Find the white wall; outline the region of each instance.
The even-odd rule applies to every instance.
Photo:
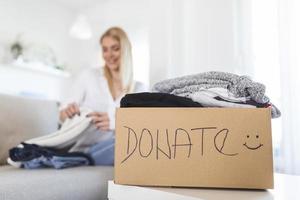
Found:
[[[22,34],[22,40],[26,46],[30,45],[49,46],[54,50],[59,64],[64,64],[69,67],[78,67],[77,63],[75,58],[78,56],[76,44],[77,41],[69,37],[69,29],[74,19],[74,13],[63,7],[56,4],[51,1],[29,0],[24,0],[20,1],[16,0],[0,0],[0,45],[7,47],[16,39],[17,34]]]
[[[173,9],[171,13],[172,17],[171,16],[172,29],[171,34],[173,34],[171,46],[175,48],[170,48],[171,52],[171,66],[169,66],[168,75],[171,76],[177,76],[183,74],[189,74],[202,72],[204,71],[217,70],[233,72],[235,64],[234,47],[234,6],[235,2],[231,0],[224,1],[216,0],[191,0],[187,1],[177,0],[173,2]]]
[[[15,0],[6,1],[0,0],[0,43],[12,41],[18,33],[23,33],[26,40],[34,42],[46,43],[52,47],[62,63],[66,63],[71,71],[77,72],[83,68],[101,65],[101,57],[99,43],[99,37],[106,29],[112,26],[120,26],[126,30],[133,45],[134,61],[136,74],[135,78],[151,84],[163,79],[182,75],[212,70],[217,70],[234,72],[237,65],[238,56],[236,55],[235,25],[234,17],[236,0],[191,0],[187,1],[181,0],[151,0],[129,0],[125,1],[119,0],[100,1],[91,7],[79,10],[68,9],[50,1],[28,0],[19,1]],[[79,14],[86,14],[92,27],[93,37],[89,40],[80,41],[69,37],[69,28]]]
[[[109,27],[118,25],[125,29],[128,33],[134,48],[138,42],[134,39],[139,37],[138,30],[145,30],[149,34],[141,37],[148,38],[149,44],[149,75],[150,85],[162,79],[188,74],[212,70],[217,70],[234,72],[237,61],[237,56],[235,56],[234,22],[235,0],[219,1],[221,0],[167,0],[163,1],[155,0],[150,1],[144,0],[129,0],[125,1],[117,0],[110,0],[101,2],[89,9],[82,10],[81,13],[86,14],[91,23],[94,34],[93,38],[87,42],[82,42],[81,64],[88,66],[100,64],[99,61],[100,56],[98,40],[101,34]],[[147,66],[137,66],[147,72]]]

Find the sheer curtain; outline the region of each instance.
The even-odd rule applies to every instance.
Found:
[[[240,7],[244,12],[241,16],[245,20],[241,20],[239,26],[244,27],[240,34],[240,38],[250,44],[245,46],[241,50],[245,52],[252,52],[243,58],[252,64],[248,66],[254,69],[253,75],[256,80],[264,83],[267,88],[267,93],[275,104],[282,110],[282,117],[278,119],[272,120],[275,167],[276,171],[285,173],[296,174],[300,174],[300,80],[300,0],[247,0],[240,3]]]
[[[300,113],[300,36],[300,0],[280,0],[278,5],[279,19],[279,42],[280,52],[279,57],[281,80],[282,112],[283,110],[282,125],[281,158],[282,163],[281,170],[283,172],[295,174],[300,174],[300,116],[297,114]]]

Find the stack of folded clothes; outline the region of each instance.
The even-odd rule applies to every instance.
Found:
[[[91,123],[92,119],[87,115],[93,111],[87,108],[80,108],[80,115],[76,115],[70,119],[66,119],[61,128],[57,131],[44,136],[39,137],[28,140],[9,150],[9,157],[7,160],[9,164],[15,167],[28,169],[45,168],[50,168],[61,169],[71,167],[87,165],[113,165],[114,161],[114,134],[112,130],[106,131],[95,131],[95,126]],[[110,138],[102,139],[102,136],[111,136]]]
[[[44,147],[34,144],[20,143],[23,145],[20,147],[11,148],[9,152],[11,160],[15,162],[19,162],[23,168],[28,169],[32,169],[48,167],[52,167],[57,169],[61,169],[69,167],[79,166],[86,165],[93,165],[94,163],[93,159],[88,155],[84,153],[80,152],[70,152],[60,151],[54,148],[48,148]]]
[[[277,107],[271,103],[269,98],[265,94],[265,86],[260,83],[252,81],[250,77],[246,76],[240,76],[236,74],[212,71],[203,73],[175,78],[162,81],[155,84],[152,89],[153,93],[131,94],[125,96],[121,102],[121,107],[125,107],[136,106],[134,107],[142,106],[140,102],[149,102],[147,99],[151,98],[155,100],[150,103],[153,108],[156,103],[160,107],[161,102],[176,107],[173,101],[175,98],[182,97],[191,100],[194,102],[188,105],[193,108],[192,104],[198,103],[199,105],[193,107],[218,107],[241,108],[264,108],[271,107],[272,118],[280,117],[281,113]],[[181,104],[177,107],[188,107],[185,105]],[[160,95],[160,99],[156,98]],[[164,96],[163,94],[168,95],[170,96]]]

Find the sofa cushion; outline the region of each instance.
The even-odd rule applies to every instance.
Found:
[[[107,199],[107,181],[113,179],[113,167],[101,166],[93,166],[77,167],[58,170],[52,169],[43,169],[29,170],[16,168],[9,166],[2,166],[0,169],[0,199],[20,200],[19,199],[25,200],[44,199],[63,200],[68,199],[77,200],[96,200]]]
[[[8,156],[8,150],[13,147],[17,145],[21,142],[25,140],[43,135],[56,131],[58,127],[58,109],[57,102],[54,101],[34,99],[21,97],[5,95],[0,95],[0,165],[6,163],[6,159]]]

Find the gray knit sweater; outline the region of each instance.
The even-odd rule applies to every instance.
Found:
[[[199,91],[198,89],[219,87],[228,89],[235,97],[249,97],[258,103],[270,103],[270,99],[265,95],[265,86],[260,83],[252,81],[250,77],[246,76],[240,76],[235,74],[224,72],[211,71],[193,75],[189,75],[181,77],[170,79],[165,80],[157,83],[153,86],[152,91],[155,92],[169,93],[171,94],[183,96],[183,94],[187,94]],[[281,115],[280,111],[272,104],[272,117],[275,118]]]

